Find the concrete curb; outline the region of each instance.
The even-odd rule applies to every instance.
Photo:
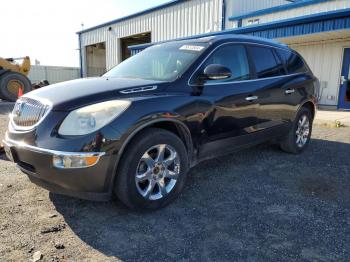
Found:
[[[350,127],[350,124],[348,122],[344,122],[340,120],[327,120],[315,119],[313,123],[314,126],[325,127],[337,128],[344,127]]]

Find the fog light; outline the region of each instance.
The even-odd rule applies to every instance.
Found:
[[[53,163],[54,167],[59,168],[65,168],[69,169],[78,168],[84,168],[94,166],[98,161],[100,157],[100,154],[95,154],[91,153],[93,154],[77,155],[54,155],[53,158]]]

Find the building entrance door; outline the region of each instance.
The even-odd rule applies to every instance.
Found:
[[[121,43],[121,61],[123,61],[130,57],[131,55],[131,51],[127,48],[130,46],[144,44],[151,43],[151,33],[149,32],[145,33],[144,33],[136,35],[130,36],[123,38],[120,39]]]
[[[345,48],[344,51],[343,63],[342,67],[339,93],[338,104],[338,109],[345,109],[350,110],[350,48]]]

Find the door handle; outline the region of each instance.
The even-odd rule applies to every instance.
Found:
[[[340,82],[342,86],[345,82],[349,81],[343,76],[341,76],[341,79]]]
[[[258,99],[258,96],[248,96],[250,97],[246,97],[246,101],[253,101]]]
[[[285,94],[291,94],[295,92],[295,89],[287,89],[286,91],[285,89]]]

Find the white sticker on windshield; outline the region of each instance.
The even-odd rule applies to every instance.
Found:
[[[203,46],[187,45],[182,45],[184,46],[180,47],[180,50],[194,51],[199,52],[205,48]]]

